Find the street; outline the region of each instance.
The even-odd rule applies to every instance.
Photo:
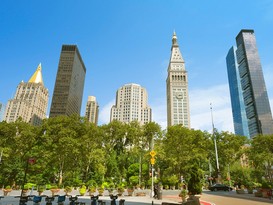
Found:
[[[237,194],[236,192],[232,191],[233,192],[217,191],[219,192],[204,191],[201,197],[201,200],[208,201],[213,203],[217,205],[266,205],[273,204],[273,200],[268,199],[264,198],[250,196],[249,194]]]
[[[210,191],[204,190],[200,198],[200,201],[209,202],[213,203],[216,205],[266,205],[273,204],[273,199],[270,200],[270,199],[258,197],[254,197],[253,195],[247,194],[238,194],[234,191],[229,192],[223,191],[212,192]],[[176,190],[167,190],[163,192],[163,198],[162,202],[165,199],[169,199],[176,202],[181,202],[181,199],[177,197],[179,192]]]

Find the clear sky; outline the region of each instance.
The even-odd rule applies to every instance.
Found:
[[[0,102],[6,104],[9,99],[13,98],[18,84],[23,80],[27,82],[41,61],[44,84],[49,89],[50,97],[48,109],[49,113],[62,44],[77,44],[87,70],[86,74],[82,108],[83,116],[88,95],[96,96],[100,106],[99,124],[104,124],[109,122],[111,107],[114,103],[117,89],[127,83],[136,83],[146,88],[149,96],[149,104],[153,111],[153,120],[166,128],[166,83],[168,62],[170,57],[171,42],[173,31],[175,30],[188,73],[191,117],[192,128],[211,131],[210,102],[213,107],[213,115],[215,127],[220,130],[233,131],[232,117],[225,58],[230,47],[235,44],[235,38],[241,29],[254,29],[271,106],[273,105],[273,0],[250,1],[246,0],[105,0],[30,0],[26,1],[16,0],[2,0],[0,11],[0,76]]]

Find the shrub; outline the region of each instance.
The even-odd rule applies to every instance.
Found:
[[[168,180],[170,186],[175,186],[179,181],[180,180],[176,177],[178,176],[173,175],[169,177]]]
[[[138,184],[139,180],[139,176],[131,176],[129,179],[130,184],[133,184],[131,185],[136,186]]]
[[[82,185],[79,191],[80,195],[83,195],[81,196],[85,195],[86,191],[86,186],[84,185]]]
[[[11,187],[9,185],[4,188],[6,189],[11,189]]]
[[[39,185],[38,188],[38,192],[43,192],[45,189],[43,185]]]
[[[50,190],[52,186],[50,184],[46,184],[46,190]]]
[[[92,187],[97,187],[97,184],[95,180],[90,180],[85,184],[89,187],[94,186]]]
[[[66,186],[64,190],[66,193],[70,193],[72,191],[72,187],[68,186]]]
[[[96,187],[94,186],[90,186],[88,190],[91,194],[92,193],[96,192]]]
[[[188,190],[186,189],[182,189],[179,195],[181,197],[186,197],[188,194]]]
[[[192,195],[200,194],[202,191],[202,171],[198,168],[197,164],[194,164],[192,168],[190,170],[190,178],[188,184],[188,186],[189,194]]]

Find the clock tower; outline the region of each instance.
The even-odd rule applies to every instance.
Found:
[[[171,55],[168,68],[168,76],[166,81],[167,87],[167,126],[171,126],[173,125],[180,124],[185,127],[190,128],[190,117],[189,102],[188,87],[188,83],[187,72],[185,68],[185,63],[181,53],[178,45],[176,33],[174,31],[172,39]]]

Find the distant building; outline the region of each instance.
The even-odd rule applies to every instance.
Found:
[[[14,99],[9,100],[6,107],[5,118],[6,122],[15,122],[20,116],[23,121],[30,123],[34,125],[40,125],[45,117],[46,119],[46,110],[47,112],[49,94],[48,89],[45,88],[42,77],[42,68],[40,63],[37,68],[37,69],[28,82],[22,82],[17,86],[17,90]]]
[[[185,127],[190,128],[190,115],[189,104],[188,85],[188,81],[187,72],[185,68],[185,63],[181,53],[178,45],[176,33],[174,32],[172,39],[171,55],[168,68],[168,76],[166,81],[167,87],[167,126],[170,126],[180,124]]]
[[[111,114],[110,119],[111,121],[116,120],[127,123],[134,121],[138,121],[142,125],[146,123],[151,122],[152,118],[151,109],[148,105],[148,95],[145,88],[144,88],[137,84],[126,84],[120,88],[118,90],[116,94],[116,103],[111,109]]]
[[[264,78],[260,61],[256,44],[256,39],[254,34],[254,30],[247,30],[245,29],[240,31],[236,38],[236,42],[237,46],[236,55],[238,66],[240,82],[241,82],[242,95],[244,102],[249,134],[251,138],[259,134],[273,134],[273,123],[270,105],[266,89]],[[233,100],[237,96],[232,96]]]
[[[5,108],[4,104],[0,103],[0,122],[3,121],[4,118]]]
[[[55,84],[52,101],[49,117],[53,117],[61,115],[65,115],[69,116],[73,114],[77,114],[80,115],[81,110],[82,100],[84,85],[86,70],[84,63],[82,59],[79,51],[76,45],[63,45],[62,47]]]
[[[245,136],[249,138],[248,124],[247,120],[246,113],[243,96],[238,67],[235,51],[236,49],[233,47],[231,47],[226,57],[227,72],[228,74],[229,86],[231,101],[233,118],[234,130],[236,135],[238,135]]]
[[[98,122],[99,106],[96,100],[96,97],[92,96],[88,96],[88,100],[86,105],[86,109],[85,116],[88,120],[88,121],[96,124],[97,126]]]

